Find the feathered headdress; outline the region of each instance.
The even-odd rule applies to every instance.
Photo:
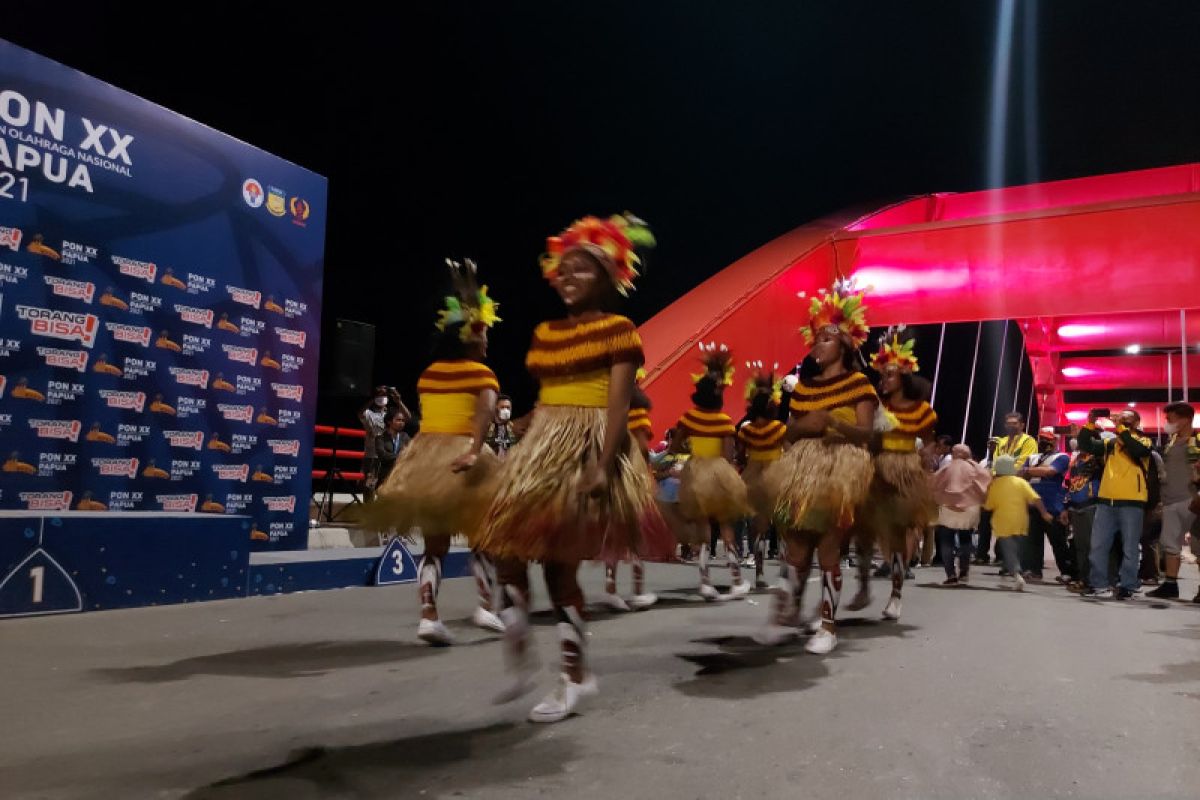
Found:
[[[762,361],[746,362],[746,366],[751,372],[751,376],[747,381],[745,388],[745,398],[748,403],[760,394],[768,394],[772,404],[778,405],[782,399],[782,379],[776,381],[775,373],[778,368],[778,363],[773,364],[771,368],[767,369]]]
[[[879,350],[871,356],[871,366],[880,372],[891,366],[897,367],[901,372],[910,373],[915,373],[919,371],[919,365],[914,352],[915,338],[911,330],[902,325],[888,328],[881,339]]]
[[[544,277],[552,281],[557,275],[562,256],[571,249],[582,248],[596,256],[605,267],[620,294],[626,297],[640,274],[638,268],[642,262],[634,249],[655,247],[655,240],[646,223],[629,212],[619,215],[615,215],[605,220],[592,216],[587,216],[576,221],[558,235],[547,238],[546,251],[539,259]]]
[[[438,331],[445,331],[448,327],[462,323],[459,335],[463,342],[481,339],[488,328],[501,321],[497,314],[498,304],[489,297],[487,286],[479,287],[477,280],[477,267],[470,258],[461,264],[447,257],[446,263],[450,270],[455,293],[444,298],[445,307],[438,312],[438,320],[435,324]]]
[[[869,334],[865,313],[866,307],[863,303],[865,292],[857,289],[852,279],[838,279],[830,290],[820,290],[818,296],[812,299],[809,307],[810,321],[801,330],[806,342],[811,346],[822,330],[830,329],[842,336],[856,349],[867,341]],[[803,292],[797,296],[805,297]]]
[[[701,354],[700,359],[705,368],[703,372],[692,375],[693,383],[698,383],[706,377],[711,379],[720,387],[732,386],[735,369],[733,363],[733,357],[727,345],[711,342],[706,345],[701,342],[699,348]]]

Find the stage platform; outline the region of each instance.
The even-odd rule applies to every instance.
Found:
[[[0,511],[0,618],[18,617],[185,603],[320,590],[414,582],[423,544],[418,536],[414,544],[395,539],[385,547],[342,547],[300,551],[250,552],[251,520],[246,516],[133,512],[42,512]],[[443,566],[445,579],[470,575],[469,555],[466,549],[453,547]]]

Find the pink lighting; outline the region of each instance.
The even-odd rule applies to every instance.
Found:
[[[1071,411],[1066,414],[1066,418],[1071,422],[1076,423],[1086,421],[1088,417],[1088,412],[1084,411]]]
[[[934,291],[938,292],[965,287],[970,281],[969,271],[964,268],[956,269],[922,268],[918,270],[886,267],[870,266],[857,269],[852,276],[858,287],[869,288],[870,294],[880,296],[903,295]]]
[[[1088,376],[1094,374],[1095,371],[1084,367],[1069,366],[1062,369],[1061,372],[1064,377],[1071,378],[1079,378]]]
[[[1059,327],[1057,333],[1060,337],[1067,338],[1085,338],[1103,335],[1107,331],[1107,327],[1103,325],[1089,324],[1067,324]]]

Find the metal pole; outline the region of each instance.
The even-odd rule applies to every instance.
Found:
[[[941,326],[941,330],[938,350],[930,402],[931,406],[935,404],[939,379],[945,336],[946,335],[947,323],[943,322]]]
[[[966,443],[967,429],[970,417],[970,412],[980,344],[983,323],[981,320],[978,326],[968,392],[964,417],[964,421],[960,443]]]
[[[1032,417],[1032,411],[1034,406],[1035,392],[1035,387],[1031,385],[1031,390],[1026,417],[1027,423]],[[1040,427],[1042,425],[1041,419],[1044,414],[1044,403],[1040,406],[1039,419],[1038,423]]]
[[[995,418],[998,405],[998,398],[1000,386],[1000,379],[1003,371],[1007,340],[1007,333],[1009,324],[1009,320],[1005,320],[1002,338],[1002,345],[1000,353],[996,381],[990,425],[988,432],[989,436],[995,431]]]
[[[1173,386],[1172,363],[1172,357],[1169,351],[1166,355],[1167,359],[1167,380],[1168,384],[1167,391],[1167,402],[1168,404],[1172,402]]]
[[[1018,405],[1019,392],[1021,387],[1021,380],[1025,358],[1024,347],[1024,338],[1022,333],[1023,340],[1021,357],[1019,358],[1017,378],[1014,392],[1014,396],[1011,407],[1013,410],[1017,409]]]
[[[1181,364],[1182,394],[1181,399],[1184,403],[1188,402],[1189,388],[1188,363],[1187,356],[1188,351],[1186,321],[1186,311],[1180,308],[1181,342]]]

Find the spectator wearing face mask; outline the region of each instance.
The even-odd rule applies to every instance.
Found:
[[[384,434],[387,423],[386,418],[389,410],[396,410],[402,412],[407,429],[412,416],[395,387],[381,386],[376,387],[372,395],[359,411],[357,416],[365,431],[363,464],[362,470],[364,477],[364,496],[367,501],[373,499],[376,480],[379,470],[376,439]]]
[[[490,426],[485,440],[487,444],[499,458],[503,459],[507,453],[519,440],[520,436],[512,419],[513,404],[511,398],[506,395],[498,395],[494,418]]]
[[[1179,597],[1178,578],[1181,565],[1181,552],[1184,539],[1196,520],[1194,510],[1197,506],[1197,467],[1200,463],[1200,441],[1193,426],[1196,411],[1190,404],[1179,402],[1165,407],[1166,424],[1165,432],[1171,437],[1162,455],[1165,477],[1161,489],[1162,511],[1162,524],[1160,546],[1165,562],[1165,578],[1163,584],[1155,590],[1147,593],[1147,597],[1159,599],[1174,599]],[[1193,601],[1200,604],[1200,591]]]

